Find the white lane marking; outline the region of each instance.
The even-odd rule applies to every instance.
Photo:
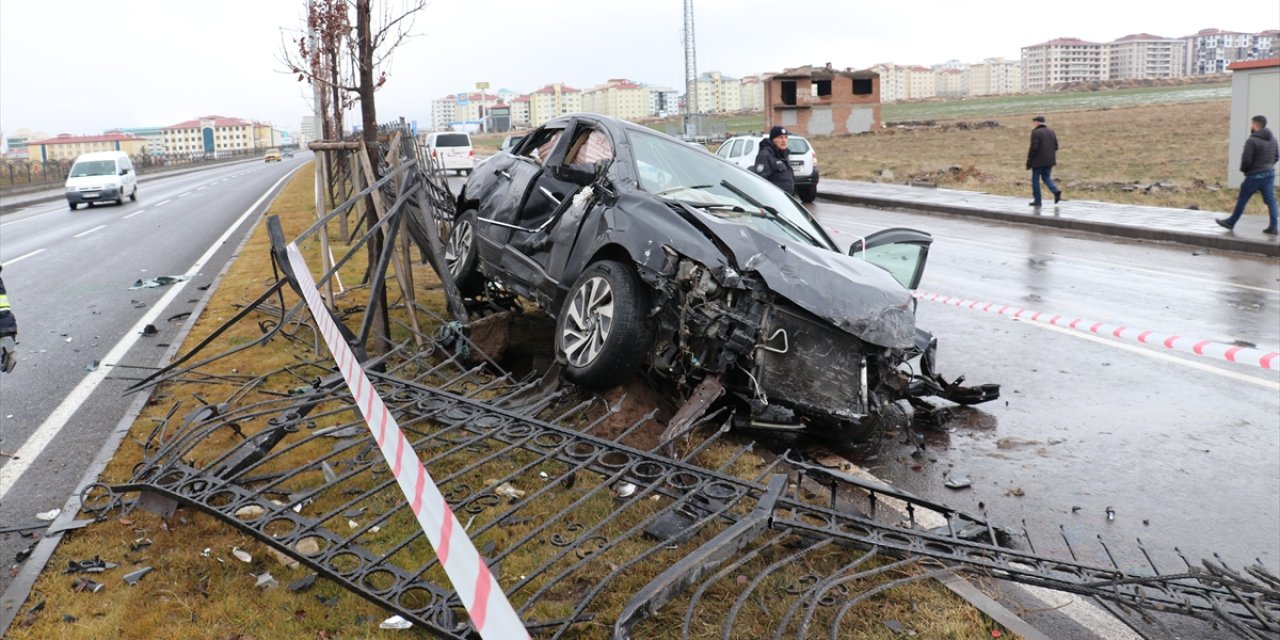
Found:
[[[85,376],[82,380],[19,448],[0,470],[0,502],[15,485],[17,481],[31,466],[89,397],[106,378],[111,371],[112,366],[102,366]],[[187,279],[173,284],[167,292],[125,334],[102,359],[102,363],[118,363],[139,340],[146,325],[154,323],[191,280]],[[242,214],[208,249],[192,266],[186,273],[196,275],[230,237],[272,193],[294,173],[296,169],[284,175]]]
[[[40,214],[35,216],[34,216],[20,220],[4,223],[0,223],[0,228],[32,221],[40,216],[44,214]]]
[[[121,218],[123,219],[127,219],[140,214],[146,211],[145,207],[144,209],[140,209],[132,213],[126,215]]]
[[[1263,379],[1235,371],[1224,369],[1197,361],[1185,359],[1161,352],[1154,351],[1136,346],[1117,342],[1067,329],[1037,322],[1014,320],[1025,325],[1056,332],[1077,338],[1091,341],[1096,343],[1163,361],[1184,366],[1270,389],[1280,391],[1280,382]]]
[[[172,199],[168,199],[170,200],[165,200],[154,205],[152,206],[157,207],[163,206],[165,205],[172,201]]]
[[[80,233],[73,236],[73,238],[80,238],[102,229],[108,226],[104,224],[90,229],[86,231]]]
[[[187,192],[185,192],[178,195],[177,198],[182,198],[192,194],[191,190]]]
[[[1214,285],[1231,287],[1273,294],[1280,293],[1280,289],[1260,287],[1206,278],[1180,273],[1163,271],[1131,265],[1069,255],[1056,253],[1050,254],[1052,258],[1095,264],[1120,269],[1145,273],[1165,277],[1172,277]],[[1018,253],[1017,249],[1004,245],[952,236],[934,234],[935,239],[944,239],[948,241],[988,248],[997,248],[1021,257],[1026,257],[1030,254]],[[880,230],[885,226],[853,221],[839,220],[832,220],[829,226],[838,228],[835,223],[865,227]]]
[[[200,191],[204,190],[208,188],[208,184],[204,186],[199,187],[194,191]]]
[[[47,250],[43,248],[28,253],[13,259],[3,262],[3,265],[7,266],[11,266],[27,258],[32,257]]]

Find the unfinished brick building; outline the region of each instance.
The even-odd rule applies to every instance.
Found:
[[[765,87],[765,103],[766,127],[781,125],[799,135],[839,135],[879,130],[881,126],[880,75],[872,71],[835,70],[828,64],[824,67],[806,66],[787,70],[768,78]]]

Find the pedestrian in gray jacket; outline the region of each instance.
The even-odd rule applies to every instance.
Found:
[[[1242,156],[1240,169],[1245,175],[1241,184],[1236,206],[1231,216],[1226,219],[1216,219],[1217,224],[1231,230],[1243,214],[1247,204],[1255,192],[1260,193],[1262,198],[1268,209],[1269,219],[1269,226],[1262,231],[1266,234],[1276,235],[1278,231],[1278,210],[1276,192],[1276,175],[1275,168],[1280,151],[1276,138],[1267,127],[1267,119],[1261,115],[1256,115],[1251,120],[1251,136],[1246,140]]]

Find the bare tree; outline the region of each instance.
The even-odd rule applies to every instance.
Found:
[[[378,144],[378,126],[375,92],[388,81],[387,69],[393,52],[409,37],[417,13],[425,7],[425,0],[309,0],[307,20],[308,34],[295,39],[293,49],[285,48],[283,59],[288,68],[302,82],[309,82],[321,100],[323,117],[321,125],[326,140],[338,140],[343,129],[343,113],[358,100],[360,106],[362,135],[369,165],[376,171],[382,161]],[[385,348],[389,334],[385,285],[381,291],[371,291],[369,303],[373,311],[374,326],[380,329],[379,346]],[[368,275],[370,280],[385,242],[384,235],[379,231],[370,241],[368,247]],[[371,194],[365,201],[366,223],[370,229],[378,222]]]

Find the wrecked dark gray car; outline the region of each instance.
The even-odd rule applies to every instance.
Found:
[[[819,429],[848,442],[866,441],[906,415],[901,400],[923,406],[922,397],[936,396],[967,405],[997,398],[998,386],[963,387],[946,381],[934,370],[935,338],[916,328],[911,292],[921,277],[931,240],[926,232],[893,228],[862,239],[845,256],[799,202],[751,173],[648,128],[597,115],[579,114],[553,120],[530,134],[510,152],[499,152],[472,175],[458,198],[458,214],[446,244],[446,263],[465,295],[482,295],[489,286],[531,299],[556,318],[555,352],[569,379],[594,389],[617,385],[643,371],[688,399],[701,384],[739,405],[742,426],[790,431]]]

